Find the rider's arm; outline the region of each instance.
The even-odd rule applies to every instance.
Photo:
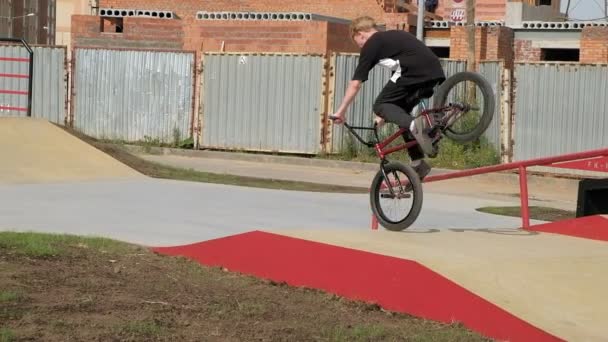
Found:
[[[356,96],[361,87],[362,83],[361,81],[357,80],[351,80],[345,93],[345,95],[340,106],[339,107],[337,111],[337,113],[345,113],[349,106],[352,102]]]
[[[379,43],[376,39],[367,43],[361,51],[359,61],[351,81],[350,81],[343,100],[336,113],[341,115],[345,114],[349,106],[356,96],[361,87],[363,82],[367,81],[369,72],[377,62],[377,52],[379,48]]]

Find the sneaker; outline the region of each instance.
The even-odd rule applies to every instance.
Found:
[[[419,159],[412,162],[411,165],[418,175],[421,181],[429,174],[431,170],[431,166],[423,159]]]
[[[432,158],[437,156],[437,150],[433,144],[433,140],[426,131],[427,130],[425,126],[425,116],[421,116],[412,121],[410,127],[410,131],[418,143],[424,154]]]
[[[418,175],[421,181],[429,174],[431,170],[431,166],[423,159],[419,159],[414,161],[410,164]],[[408,184],[405,189],[406,193],[412,191],[412,187],[411,184]]]

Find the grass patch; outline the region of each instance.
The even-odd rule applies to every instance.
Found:
[[[15,341],[15,335],[12,330],[2,327],[4,328],[0,328],[0,342],[10,342]]]
[[[117,252],[129,250],[125,244],[110,239],[95,237],[85,237],[63,234],[48,234],[12,232],[0,232],[0,249],[5,249],[15,254],[36,258],[54,257],[69,254],[69,248],[89,248],[106,252]]]
[[[22,295],[19,293],[11,291],[0,291],[0,303],[4,303],[15,302],[21,299]]]
[[[500,157],[495,147],[484,137],[470,143],[461,144],[444,137],[439,143],[439,152],[436,158],[427,158],[433,167],[451,169],[466,169],[499,164]],[[379,160],[373,148],[368,148],[357,141],[350,134],[344,136],[344,141],[342,149],[339,153],[331,155],[321,155],[320,158],[364,162],[370,162],[377,163]],[[406,150],[389,155],[388,159],[407,163],[411,162]],[[403,144],[403,138],[398,138],[389,146],[394,146]],[[389,134],[390,131],[384,131],[379,134],[381,139],[385,139]]]
[[[118,144],[105,142],[92,138],[73,130],[61,127],[70,133],[100,150],[111,156],[122,163],[147,176],[156,178],[231,185],[272,189],[303,191],[320,192],[343,193],[368,193],[368,188],[332,185],[293,181],[269,179],[202,172],[190,169],[182,169],[144,160],[128,152]]]
[[[574,211],[570,211],[552,208],[535,206],[529,206],[530,214],[530,218],[535,220],[548,221],[557,221],[575,218],[576,214]],[[476,210],[481,212],[498,215],[517,217],[521,217],[521,206],[511,206],[509,207],[487,207],[477,208]]]
[[[386,331],[383,327],[375,325],[358,325],[360,326],[348,327],[343,327],[339,326],[329,330],[326,337],[329,341],[341,342],[360,341],[377,341],[385,339],[386,335]]]
[[[149,153],[152,147],[168,147],[173,148],[192,149],[194,146],[194,141],[192,137],[184,138],[182,132],[177,128],[172,129],[172,135],[170,140],[162,140],[158,138],[154,138],[149,136],[144,136],[143,139],[132,142],[128,142],[124,140],[118,139],[109,139],[105,138],[97,140],[100,142],[115,144],[128,144],[126,143],[142,146],[147,153]]]
[[[447,138],[442,139],[439,144],[439,152],[436,158],[430,159],[431,164],[435,167],[451,169],[467,169],[499,164],[500,160],[499,154],[492,144],[488,142],[486,138],[483,137],[478,140],[471,143],[463,144],[457,143]]]
[[[158,337],[162,335],[166,332],[164,327],[157,323],[153,321],[138,321],[134,322],[127,322],[126,324],[122,325],[117,328],[117,332],[122,336],[126,336],[132,338],[153,338]]]

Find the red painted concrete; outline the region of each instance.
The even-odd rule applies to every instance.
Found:
[[[420,317],[443,322],[461,322],[471,329],[491,338],[514,341],[560,341],[557,337],[537,328],[414,261],[407,260],[263,232],[256,231],[179,247],[154,248],[155,252],[175,256],[184,256],[209,266],[221,266],[233,271],[286,283],[290,285],[321,289],[347,298],[375,303],[391,311],[407,313]]]
[[[567,220],[552,222],[529,227],[528,230],[542,232],[552,233],[590,239],[602,241],[608,241],[608,219],[598,215],[594,216],[589,216]]]

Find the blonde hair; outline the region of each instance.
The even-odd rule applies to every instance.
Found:
[[[364,16],[353,19],[350,25],[350,30],[351,38],[354,38],[355,35],[360,32],[366,32],[372,30],[377,29],[377,25],[374,19],[368,16]]]

